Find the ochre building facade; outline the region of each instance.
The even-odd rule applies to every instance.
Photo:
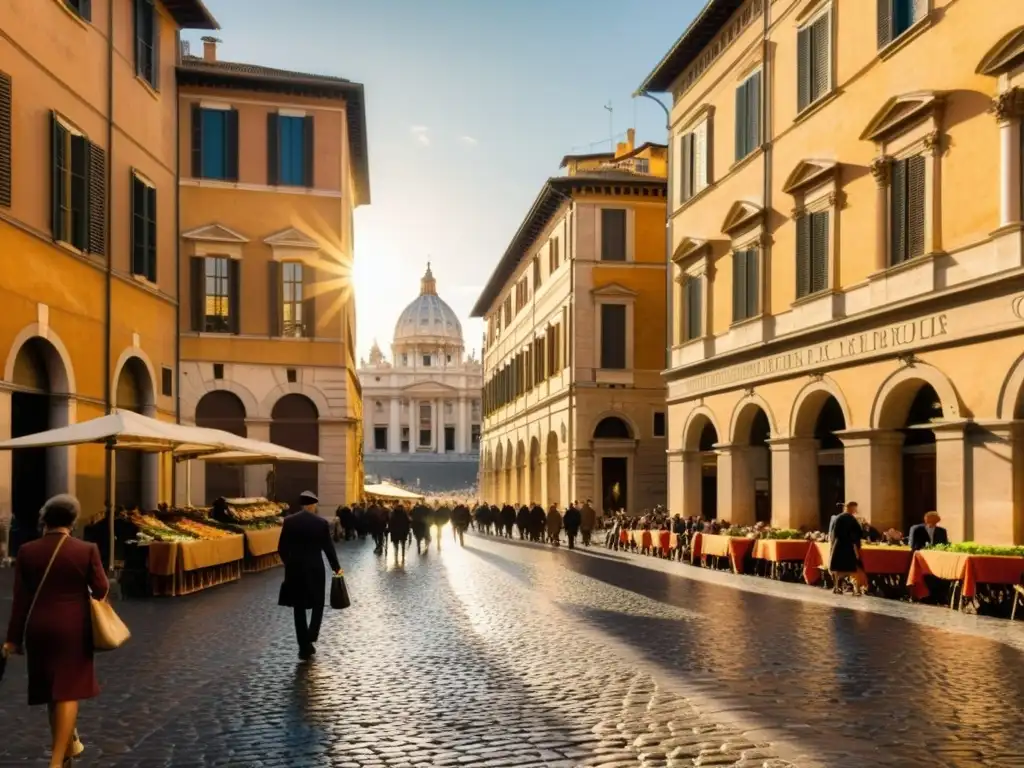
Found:
[[[208,502],[219,496],[261,496],[267,493],[292,504],[305,489],[316,491],[325,509],[356,500],[363,486],[361,397],[355,362],[355,305],[351,276],[354,208],[370,201],[362,85],[345,80],[218,60],[216,39],[204,38],[202,55],[184,56],[178,71],[180,90],[177,127],[180,145],[182,311],[181,316],[181,420],[226,430],[322,456],[322,465],[279,463],[273,475],[268,466],[237,468],[196,465],[191,476],[192,502]]]
[[[669,497],[673,513],[717,515],[742,525],[761,519],[783,527],[825,528],[837,502],[854,499],[875,527],[906,529],[936,508],[953,540],[1024,544],[1024,445],[1020,427],[1024,411],[1024,275],[1021,198],[1021,109],[1024,104],[1024,5],[1002,4],[997,14],[986,0],[774,0],[712,0],[640,88],[672,94],[670,202],[673,309],[668,389]]]
[[[175,72],[178,29],[217,27],[200,1],[96,0],[8,0],[0,17],[0,256],[4,278],[0,290],[0,353],[5,361],[0,391],[0,440],[100,417],[110,408],[127,408],[171,422],[177,418],[177,328]],[[119,451],[108,472],[103,446],[0,453],[0,518],[23,514],[29,526],[48,495],[62,491],[77,494],[88,517],[102,513],[109,489],[115,503],[150,507],[171,498],[171,465],[154,457]]]
[[[478,300],[472,315],[485,318],[483,429],[481,453],[481,496],[492,503],[537,503],[564,507],[574,500],[592,499],[598,511],[643,509],[665,501],[665,391],[661,376],[665,351],[665,146],[646,144],[634,148],[632,131],[614,153],[567,157],[561,162],[567,174],[547,181]]]

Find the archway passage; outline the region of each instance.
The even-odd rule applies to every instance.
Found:
[[[67,375],[56,349],[45,339],[33,337],[20,348],[15,358],[13,382],[17,388],[11,395],[11,438],[22,437],[68,424],[66,391]],[[67,490],[67,448],[31,448],[12,451],[11,499],[13,520],[9,555],[14,556],[22,543],[34,539],[38,532],[38,513],[49,496]]]
[[[819,531],[827,531],[832,517],[837,513],[839,505],[845,501],[845,475],[844,454],[842,441],[834,434],[847,428],[841,405],[834,396],[829,395],[821,407],[814,425],[814,437],[818,444],[818,462]]]
[[[555,504],[561,507],[560,471],[558,453],[558,435],[554,432],[549,432],[546,443],[546,463],[547,505]]]
[[[270,434],[271,442],[295,450],[315,455],[319,455],[319,415],[315,404],[305,396],[293,393],[284,396],[275,403],[272,410]],[[316,493],[318,488],[318,467],[316,463],[282,461],[277,463],[274,471],[273,496],[297,509],[300,494],[306,490]]]
[[[932,420],[941,418],[943,413],[941,401],[935,389],[927,383],[921,383],[908,407],[900,429],[904,436],[902,452],[902,531],[906,534],[911,526],[922,521],[925,513],[937,509],[936,441],[934,431],[926,427]]]
[[[698,487],[700,498],[696,509],[703,518],[710,520],[718,518],[718,458],[714,447],[719,441],[718,434],[712,422],[705,417],[699,435],[697,450],[700,455],[700,483]]]
[[[770,436],[770,426],[767,414],[759,407],[750,428],[749,437],[749,444],[751,448],[750,461],[751,474],[754,484],[754,504],[755,520],[767,524],[771,522],[772,499],[771,494],[771,455],[767,442]]]
[[[607,513],[619,510],[628,510],[630,498],[630,460],[634,451],[632,441],[633,433],[627,421],[615,416],[608,416],[601,420],[595,428],[593,435],[598,461],[599,483],[598,487],[601,500],[601,513]]]
[[[114,452],[115,470],[115,505],[131,508],[144,508],[146,499],[155,495],[147,492],[153,489],[147,488],[144,470],[144,457],[142,451],[118,450]],[[144,363],[138,357],[131,357],[125,363],[118,376],[115,394],[115,403],[117,408],[143,414],[152,409],[153,404],[152,389],[149,373]]]
[[[513,503],[518,505],[525,502],[526,488],[526,463],[527,459],[525,445],[520,440],[517,444],[515,462],[515,487]]]
[[[540,441],[536,438],[532,438],[530,448],[530,497],[529,501],[533,504],[538,504],[542,502],[541,452],[540,449]]]
[[[504,481],[504,447],[500,444],[496,447],[494,464],[491,475],[491,479],[490,498],[487,499],[488,503],[496,505],[501,504],[504,500],[504,491],[503,487]]]
[[[195,418],[197,426],[222,430],[241,437],[247,437],[246,415],[244,405],[237,395],[225,390],[214,390],[203,396],[197,404]],[[244,477],[244,468],[238,465],[229,465],[216,462],[205,462],[205,499],[208,504],[219,498],[239,498],[245,496]]]

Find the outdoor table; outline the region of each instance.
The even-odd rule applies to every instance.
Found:
[[[240,579],[244,553],[244,536],[240,534],[218,539],[175,542],[151,542],[148,547],[147,569],[149,573],[150,591],[154,596],[179,596]]]
[[[753,559],[764,561],[771,564],[771,574],[773,578],[777,576],[780,564],[797,562],[801,563],[805,562],[808,551],[812,543],[805,539],[760,539],[755,541],[752,553]]]
[[[976,596],[978,584],[992,584],[1010,586],[1020,583],[1024,572],[1024,557],[1012,556],[978,555],[973,554],[925,549],[914,552],[907,580],[907,584],[913,598],[919,600],[929,597],[930,591],[926,583],[926,576],[952,581],[956,584],[952,592],[950,603],[951,608],[956,598],[957,587],[960,592],[960,608],[965,597],[971,600]]]
[[[890,576],[904,576],[911,566],[912,553],[909,547],[881,545],[862,545],[861,550],[861,557],[865,573],[869,576],[875,575]],[[806,583],[812,585],[817,584],[821,578],[820,567],[827,567],[830,554],[830,544],[826,542],[815,542],[813,546],[809,547],[804,562],[804,578]]]
[[[270,528],[249,530],[244,531],[245,545],[245,558],[243,564],[243,570],[248,573],[260,572],[281,564],[278,549],[282,526],[275,526]]]
[[[707,557],[728,557],[733,571],[738,574],[743,573],[745,569],[744,565],[747,555],[751,553],[756,540],[743,537],[734,537],[722,535],[706,534],[700,534],[702,538],[701,543],[701,551],[702,563],[706,563]]]
[[[696,564],[699,557],[701,558],[703,542],[703,534],[698,531],[693,533],[690,545],[690,560],[691,564]]]

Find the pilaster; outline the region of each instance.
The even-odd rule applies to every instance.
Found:
[[[718,518],[727,520],[734,525],[753,525],[756,520],[755,507],[755,487],[750,468],[750,446],[735,444],[718,444],[713,447],[718,455],[717,481],[718,485]]]
[[[768,439],[771,458],[772,525],[776,527],[796,529],[803,527],[813,531],[819,524],[819,506],[818,441],[813,438],[801,437]]]

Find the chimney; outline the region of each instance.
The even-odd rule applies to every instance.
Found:
[[[221,41],[217,38],[210,36],[205,36],[201,38],[203,45],[203,60],[207,62],[217,62],[217,44]]]
[[[627,131],[627,138],[628,152],[632,152],[635,148],[635,129],[630,127]]]

